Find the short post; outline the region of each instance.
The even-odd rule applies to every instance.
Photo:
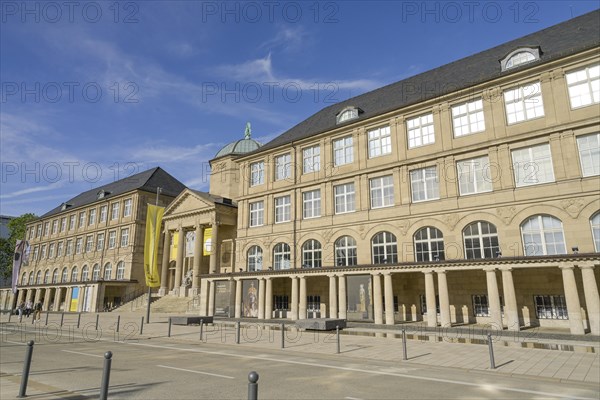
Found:
[[[490,361],[490,367],[491,369],[495,369],[495,362],[494,355],[493,344],[491,336],[492,335],[488,333],[487,336],[488,345]]]
[[[108,395],[108,389],[109,385],[110,373],[112,357],[112,351],[107,351],[104,355],[104,364],[101,385],[100,400],[106,400]]]
[[[32,318],[32,323],[31,324],[33,325],[35,321],[35,315],[33,315]]]
[[[78,315],[77,325],[77,329],[81,328],[80,327],[81,317],[81,311]]]
[[[119,333],[120,323],[120,315],[118,315],[117,319],[116,328],[116,332]]]
[[[172,322],[171,317],[169,317],[168,324],[168,337],[171,337],[171,328]]]
[[[8,324],[9,323],[10,323],[13,312],[12,308],[11,310],[9,310]]]
[[[402,335],[403,353],[403,360],[407,360],[407,346],[406,337],[406,333],[405,329],[402,329]]]
[[[257,372],[253,371],[249,373],[248,378],[249,382],[248,385],[248,400],[258,400],[258,386],[257,382],[259,378],[259,376]]]
[[[19,393],[18,398],[26,397],[26,392],[31,363],[34,343],[33,339],[27,343],[27,347],[26,354],[21,381]]]
[[[240,321],[237,321],[236,324],[236,344],[240,344]]]
[[[143,333],[144,317],[141,318],[140,331],[140,335],[144,334]]]
[[[204,340],[203,339],[203,328],[204,322],[203,324],[203,319],[201,319],[200,322],[200,341]]]
[[[99,314],[97,314],[96,319],[95,330],[98,330],[99,320]]]
[[[339,330],[339,326],[336,326],[336,330],[337,346],[337,354],[341,353],[340,352],[340,341]]]
[[[45,326],[46,326],[48,325],[49,311],[46,311]]]
[[[285,347],[285,324],[283,323],[281,323],[281,348],[284,349]]]
[[[65,315],[64,311],[61,315],[61,319],[60,324],[61,328],[63,326],[64,318],[64,313]]]

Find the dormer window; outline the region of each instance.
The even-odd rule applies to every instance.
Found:
[[[359,114],[362,111],[358,108],[354,107],[346,107],[336,115],[336,124],[339,124],[344,122],[350,120],[358,118]]]
[[[539,48],[535,48],[520,48],[513,51],[501,60],[501,70],[504,71],[525,64],[532,62],[539,59],[541,53]]]
[[[102,199],[111,193],[109,192],[104,190],[100,190],[97,194],[97,200]]]
[[[65,202],[61,204],[61,211],[63,211],[72,206],[71,204]]]

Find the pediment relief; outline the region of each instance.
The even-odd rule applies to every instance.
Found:
[[[176,198],[166,210],[164,216],[167,217],[192,212],[203,212],[210,211],[215,209],[214,203],[208,201],[203,199],[191,192],[186,191]]]

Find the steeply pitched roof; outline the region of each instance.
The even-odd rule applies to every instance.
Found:
[[[107,193],[102,200],[109,199],[134,190],[138,190],[155,193],[159,186],[162,190],[162,194],[175,197],[186,187],[182,183],[159,167],[153,168],[119,180],[84,192],[66,201],[70,206],[67,210],[90,204],[99,201],[98,196],[98,191],[103,190]],[[63,212],[61,205],[58,206],[40,217],[43,218]]]
[[[327,107],[298,124],[250,154],[256,154],[283,145],[319,134],[335,128],[363,120],[455,91],[479,84],[510,73],[596,47],[600,44],[600,9],[498,46],[389,85]],[[514,50],[521,47],[540,47],[542,54],[540,60],[502,72],[500,68],[500,60]],[[357,107],[363,110],[356,119],[336,125],[336,114],[347,106]]]

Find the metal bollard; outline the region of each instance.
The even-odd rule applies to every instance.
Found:
[[[339,326],[336,326],[336,330],[337,346],[337,354],[341,353],[340,352],[340,341],[339,330]]]
[[[112,351],[107,351],[104,355],[104,365],[102,378],[101,385],[100,400],[106,400],[108,395],[109,382],[112,357]]]
[[[200,339],[202,342],[203,338],[203,328],[204,322],[203,324],[203,319],[201,319],[200,322]]]
[[[116,332],[119,333],[120,323],[120,315],[118,315],[116,327]]]
[[[99,314],[97,314],[96,319],[95,330],[98,330],[99,320]]]
[[[81,317],[81,313],[79,313],[78,316],[77,325],[77,329],[81,328],[80,327]]]
[[[495,365],[494,353],[492,340],[491,338],[491,334],[488,333],[487,336],[488,345],[489,351],[490,361],[490,365],[491,369],[495,369],[496,368]]]
[[[31,324],[33,325],[35,321],[35,316],[32,316],[32,323]]]
[[[141,318],[140,331],[140,335],[144,334],[143,333],[144,319],[144,317]]]
[[[19,393],[18,398],[26,397],[26,392],[31,363],[34,343],[33,339],[27,343],[27,347],[26,354],[21,381]]]
[[[172,322],[171,317],[169,317],[168,326],[168,337],[171,337],[171,326]]]
[[[407,346],[406,337],[406,333],[405,329],[402,329],[402,334],[403,352],[403,360],[407,360]]]
[[[61,315],[61,320],[60,324],[61,328],[63,326],[64,318],[64,311]]]
[[[46,327],[48,324],[49,312],[49,311],[46,312],[45,325]]]
[[[240,344],[240,321],[236,322],[236,344]]]
[[[281,348],[284,349],[285,347],[285,324],[283,323],[281,323]]]
[[[249,373],[248,378],[249,382],[248,385],[248,400],[258,400],[258,386],[257,382],[259,378],[259,376],[257,372],[253,371]]]

